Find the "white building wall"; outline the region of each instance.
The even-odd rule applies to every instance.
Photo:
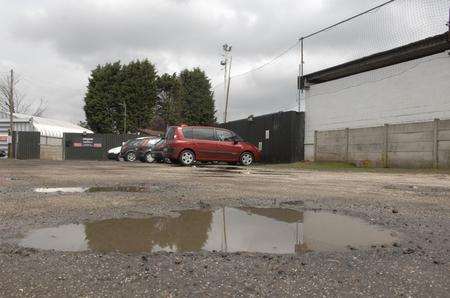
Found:
[[[306,92],[305,101],[305,160],[314,160],[314,131],[380,126],[386,123],[390,124],[431,121],[436,118],[443,119],[450,119],[450,55],[446,52],[438,54],[355,75],[311,86]]]

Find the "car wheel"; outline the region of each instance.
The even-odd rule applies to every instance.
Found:
[[[250,166],[253,162],[254,158],[252,153],[248,152],[243,152],[245,153],[241,154],[240,161],[241,164],[245,166]]]
[[[130,162],[134,162],[136,159],[136,154],[132,151],[131,151],[127,153],[125,157],[125,160]]]
[[[145,156],[145,160],[147,163],[151,163],[155,160],[152,156],[150,152],[149,152],[148,153],[147,152]]]
[[[195,153],[190,150],[185,150],[183,151],[182,151],[179,157],[179,161],[180,161],[182,165],[187,166],[191,166],[195,161]]]

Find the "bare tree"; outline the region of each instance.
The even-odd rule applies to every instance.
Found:
[[[11,85],[13,90],[13,104],[12,109],[13,113],[30,114],[34,116],[42,116],[48,108],[46,101],[42,98],[37,102],[28,102],[24,94],[19,90],[18,85],[20,82],[20,78],[15,75],[14,80],[10,74],[5,74],[0,80],[0,111],[10,113],[10,103],[9,99],[11,92]]]

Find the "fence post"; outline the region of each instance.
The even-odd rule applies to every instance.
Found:
[[[435,118],[433,124],[433,168],[438,168],[439,166],[438,150],[439,142],[438,138],[439,136],[439,119]]]
[[[389,150],[389,126],[388,124],[384,124],[384,142],[382,160],[383,166],[384,168],[388,168],[389,167],[389,163],[388,158],[389,158],[388,154]]]
[[[316,129],[314,132],[314,162],[318,161],[317,160],[317,156],[318,146],[317,142],[318,138],[318,132]]]
[[[346,142],[345,160],[345,162],[349,163],[349,128],[345,128]]]

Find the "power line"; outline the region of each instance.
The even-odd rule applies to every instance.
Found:
[[[360,13],[346,19],[334,24],[324,28],[312,33],[305,36],[301,37],[301,39],[306,39],[313,36],[333,28],[356,18],[363,15],[378,9],[391,3],[397,0],[390,0],[372,8]]]
[[[257,67],[256,67],[244,72],[230,77],[230,79],[233,79],[239,77],[245,76],[253,72],[260,70],[265,67],[275,62],[294,48],[298,46],[299,42],[300,41],[296,41],[295,44],[292,45],[287,48],[274,57],[268,61]],[[221,83],[214,85],[212,89],[214,89],[224,84],[225,83]]]

